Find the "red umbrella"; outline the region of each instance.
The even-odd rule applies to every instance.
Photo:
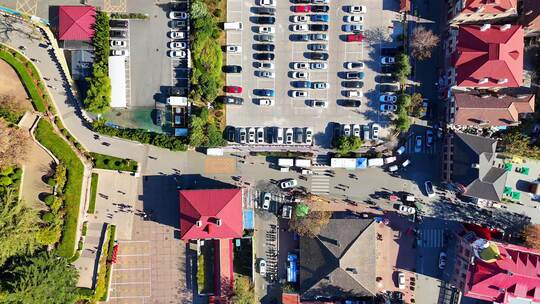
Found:
[[[396,201],[400,198],[399,197],[395,195],[392,195],[389,197],[390,201]]]

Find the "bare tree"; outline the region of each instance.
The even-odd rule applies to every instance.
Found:
[[[433,33],[430,29],[426,29],[425,27],[419,26],[413,31],[412,38],[410,43],[411,51],[411,55],[418,60],[422,60],[430,58],[432,54],[432,50],[436,47],[440,40],[438,36]]]
[[[525,227],[522,233],[525,241],[525,245],[531,248],[538,249],[540,249],[540,225],[530,225],[526,227]]]
[[[297,211],[293,212],[291,220],[289,224],[289,229],[295,232],[299,235],[313,238],[319,234],[322,228],[327,225],[332,214],[328,207],[329,201],[325,198],[312,194],[308,194],[303,200],[302,204],[307,206],[309,211],[306,215],[299,216]],[[298,204],[295,208],[299,208]]]
[[[30,141],[28,132],[25,131],[15,126],[9,127],[4,119],[0,119],[0,168],[20,164],[25,160],[28,154],[27,152],[29,148]]]

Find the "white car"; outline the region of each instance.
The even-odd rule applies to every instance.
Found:
[[[128,50],[112,50],[111,53],[112,56],[128,56],[129,54]]]
[[[431,198],[435,197],[435,192],[434,194],[433,186],[431,181],[426,181],[424,184],[426,193],[429,198]]]
[[[327,108],[328,106],[328,101],[320,100],[313,99],[308,101],[308,105],[315,108]]]
[[[343,135],[343,136],[347,136],[347,137],[351,135],[351,126],[348,124],[344,124],[343,127],[343,131],[342,129]]]
[[[310,63],[310,69],[315,70],[326,70],[328,68],[328,64],[324,62],[314,62]]]
[[[349,23],[363,23],[364,21],[364,17],[359,15],[349,15],[344,17],[344,22]]]
[[[110,46],[113,47],[123,48],[127,47],[127,42],[123,40],[111,40],[110,42]]]
[[[275,0],[260,0],[259,3],[260,6],[274,6],[277,4],[273,1]]]
[[[395,58],[393,57],[383,56],[385,57],[381,57],[381,64],[387,65],[392,64],[396,63],[395,62]]]
[[[313,141],[312,136],[313,138],[313,132],[311,128],[306,128],[305,131],[305,140],[306,144],[311,145]]]
[[[292,68],[296,70],[304,69],[308,69],[309,65],[307,62],[295,62],[294,64],[293,62]]]
[[[255,62],[255,66],[256,68],[267,69],[274,69],[275,66],[274,63],[268,62]]]
[[[185,39],[185,33],[180,31],[171,31],[169,35],[171,37],[169,38],[176,39]]]
[[[356,124],[353,124],[352,129],[352,135],[356,137],[360,137],[360,125]]]
[[[362,5],[352,5],[350,6],[349,7],[349,12],[352,13],[366,13],[367,11],[367,10],[366,6]]]
[[[256,140],[258,144],[260,144],[264,143],[264,128],[260,127],[256,128]]]
[[[397,95],[389,94],[382,94],[379,99],[381,101],[379,102],[393,103],[391,104],[396,103],[397,99]]]
[[[271,200],[271,193],[267,192],[264,192],[263,195],[263,200],[262,209],[267,210],[269,209]]]
[[[170,12],[169,13],[169,18],[172,19],[187,19],[187,13],[185,12],[172,11]]]
[[[404,205],[400,205],[399,207],[399,211],[408,214],[415,214],[416,210],[414,207]],[[395,167],[397,167],[396,165]],[[397,171],[397,168],[396,169]]]
[[[235,45],[227,45],[226,48],[226,52],[229,53],[241,53],[242,49],[241,46]]]
[[[287,189],[295,187],[299,184],[298,183],[295,179],[289,179],[285,180],[280,183],[280,187],[283,189]]]
[[[266,261],[263,259],[262,258],[259,262],[259,274],[264,277],[265,275],[266,277]]]
[[[309,29],[307,24],[294,24],[292,27],[292,31],[295,32],[307,32]]]
[[[246,129],[244,128],[240,128],[238,132],[238,138],[240,143],[242,144],[246,144],[247,140],[246,139]]]
[[[259,105],[262,106],[273,106],[274,104],[274,100],[270,99],[269,99],[264,98],[259,100]]]
[[[405,274],[402,272],[398,272],[398,288],[403,290],[404,288],[405,290]]]
[[[360,90],[345,90],[344,92],[343,90],[343,95],[347,97],[361,97],[363,96],[363,92]]]
[[[397,105],[384,103],[380,105],[380,111],[383,112],[393,112],[397,111]]]
[[[422,147],[423,143],[423,140],[421,135],[417,135],[415,139],[415,152],[417,153],[421,152]]]
[[[346,69],[364,69],[365,65],[363,62],[345,62],[344,66],[345,66]]]
[[[274,27],[266,26],[259,26],[258,29],[258,33],[275,33],[275,29]]]
[[[291,92],[291,96],[294,98],[303,98],[308,96],[307,92],[306,91],[298,90],[294,90]]]
[[[187,43],[185,42],[177,42],[173,41],[169,43],[169,47],[172,49],[186,49],[187,47]]]
[[[275,73],[270,71],[258,71],[258,75],[259,77],[268,78],[275,78]]]
[[[304,23],[309,21],[309,20],[308,16],[304,15],[296,15],[292,17],[292,22],[297,23]]]
[[[292,128],[287,128],[285,132],[285,144],[289,145],[293,143],[293,140],[294,132]]]
[[[362,24],[347,24],[343,26],[343,30],[346,32],[353,32],[351,33],[363,32],[364,30],[364,28]]]
[[[169,53],[171,57],[184,58],[186,58],[187,54],[184,50],[171,50]]]
[[[254,144],[256,141],[256,132],[255,128],[251,127],[250,129],[249,127],[247,131],[248,135],[248,139],[247,139],[249,144]]]
[[[312,89],[321,90],[328,89],[330,87],[329,83],[325,82],[313,82],[312,85]]]
[[[379,124],[374,123],[373,125],[372,123],[372,132],[371,137],[372,135],[372,140],[378,140],[379,138],[378,133],[379,135],[380,128],[381,128]]]
[[[446,264],[447,256],[445,252],[441,252],[439,256],[439,269],[443,270],[446,266]]]
[[[291,74],[292,78],[297,79],[305,79],[309,78],[309,73],[305,72],[294,72]]]

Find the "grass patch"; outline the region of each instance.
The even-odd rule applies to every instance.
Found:
[[[214,242],[205,242],[204,246],[201,247],[201,254],[198,258],[197,278],[198,288],[200,294],[214,293],[214,251],[215,249]]]
[[[0,50],[0,59],[4,60],[14,68],[21,80],[29,96],[31,97],[34,109],[42,113],[46,111],[46,101],[47,95],[43,84],[36,69],[32,63],[28,61],[23,62],[24,58],[20,56],[17,57],[9,51],[2,47]]]
[[[205,287],[205,268],[204,257],[203,255],[199,255],[197,261],[197,275],[196,273],[197,278],[198,292],[201,293],[203,288],[204,285]]]
[[[109,283],[112,270],[112,265],[110,261],[112,257],[115,241],[115,237],[116,225],[109,225],[107,231],[107,242],[103,244],[102,249],[102,254],[100,260],[99,270],[94,299],[98,301],[107,301],[107,292],[109,287]]]
[[[124,159],[106,155],[92,152],[90,154],[92,158],[94,168],[103,169],[136,172],[139,164],[135,161],[130,159]]]
[[[92,173],[91,178],[91,189],[90,200],[88,208],[87,213],[92,214],[95,212],[95,208],[97,192],[98,179],[99,175],[96,173]]]
[[[39,122],[35,132],[35,136],[38,141],[50,151],[62,162],[66,165],[67,171],[67,181],[65,186],[64,203],[64,224],[62,230],[62,236],[57,247],[57,254],[68,259],[72,257],[74,253],[76,238],[77,222],[79,214],[81,191],[84,168],[82,163],[70,146],[62,138],[55,134],[52,125],[47,121],[42,119]]]

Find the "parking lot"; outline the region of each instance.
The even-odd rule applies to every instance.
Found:
[[[386,32],[391,35],[389,27],[393,25],[392,20],[396,19],[397,3],[386,1],[366,2],[367,14],[362,14],[365,39],[361,42],[345,42],[347,32],[343,31],[344,17],[351,15],[347,10],[349,5],[357,5],[351,1],[330,6],[328,13],[294,13],[292,7],[298,4],[287,2],[276,2],[275,21],[274,25],[259,24],[257,12],[258,2],[252,1],[228,0],[227,22],[242,22],[243,30],[227,30],[227,45],[236,45],[242,48],[241,54],[227,53],[227,65],[242,65],[242,73],[227,73],[227,85],[243,87],[242,93],[233,95],[244,98],[244,105],[232,105],[227,108],[228,125],[240,127],[311,127],[314,131],[314,140],[316,144],[324,147],[329,146],[332,134],[329,122],[365,124],[376,122],[384,127],[388,125],[388,115],[380,115],[377,89],[375,79],[380,68],[380,40],[375,39],[374,32]],[[308,46],[315,43],[327,44],[328,68],[317,70],[304,70],[309,73],[307,81],[328,83],[329,88],[321,90],[296,88],[298,82],[304,79],[292,79],[293,62],[326,62],[322,60],[310,60]],[[259,26],[270,26],[275,28],[274,39],[275,51],[274,68],[275,79],[258,77],[259,73],[253,55],[260,52],[254,50],[254,44],[261,43],[253,38],[259,34]],[[352,89],[342,87],[345,71],[344,62],[360,62],[364,62],[363,96],[360,107],[344,107],[340,105],[346,98],[343,91]],[[293,15],[313,15],[328,14],[329,18],[328,22],[315,22],[319,24],[328,24],[328,32],[292,32]],[[259,89],[270,89],[275,90],[274,105],[267,107],[257,105],[260,98],[257,94]],[[329,41],[313,41],[303,42],[295,41],[297,34],[323,33],[327,35]],[[321,100],[329,102],[327,108],[316,108],[308,105],[310,100]],[[293,90],[306,90],[307,97],[293,98],[291,94]],[[386,132],[382,129],[381,136],[385,136]]]

